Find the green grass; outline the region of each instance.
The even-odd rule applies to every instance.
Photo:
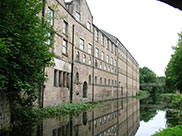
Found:
[[[173,127],[169,127],[165,129],[161,130],[159,131],[161,132],[158,132],[152,136],[182,136],[182,125],[180,125]]]
[[[147,91],[141,91],[137,93],[136,96],[132,96],[132,97],[141,99],[146,98],[150,96],[150,93]]]

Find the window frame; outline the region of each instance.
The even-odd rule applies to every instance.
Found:
[[[80,50],[84,50],[84,40],[80,38],[79,44],[79,48]]]
[[[63,43],[62,53],[66,55],[68,54],[68,45],[67,44],[68,44],[67,41],[68,40],[63,39]],[[67,52],[64,52],[64,48],[65,50]],[[66,44],[64,45],[65,42]]]

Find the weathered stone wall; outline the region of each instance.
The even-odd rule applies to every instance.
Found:
[[[48,75],[48,79],[45,84],[46,87],[44,91],[44,107],[56,105],[69,103],[70,98],[71,74],[71,65],[74,61],[73,74],[73,102],[88,102],[93,100],[98,101],[117,98],[118,97],[124,97],[128,96],[135,95],[139,88],[139,77],[138,64],[126,48],[122,44],[117,38],[107,33],[93,25],[93,17],[87,4],[86,0],[74,0],[68,3],[64,3],[63,0],[59,1],[54,1],[48,0],[45,9],[45,14],[49,13],[48,12],[48,7],[54,11],[54,23],[52,27],[57,32],[54,36],[54,43],[53,48],[49,50],[55,53],[54,63],[55,61],[55,66],[50,68],[46,68],[46,74]],[[63,43],[65,40],[67,43],[67,54],[63,53]],[[67,24],[66,34],[63,30],[65,21]],[[80,20],[77,20],[76,13],[79,13],[80,17]],[[74,51],[74,56],[72,62],[72,51]],[[89,45],[91,45],[91,52],[89,52]],[[87,88],[85,94],[84,84]],[[81,41],[83,41],[83,48],[81,45]],[[88,27],[88,23],[90,23],[90,27]],[[91,81],[89,81],[89,77],[91,77]],[[74,34],[73,31],[73,25],[74,27]],[[79,59],[77,58],[79,53]],[[102,55],[104,52],[104,56]]]

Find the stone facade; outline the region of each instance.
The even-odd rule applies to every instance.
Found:
[[[45,71],[48,76],[48,80],[46,81],[43,96],[43,102],[44,107],[51,106],[69,103],[71,99],[73,103],[74,102],[83,102],[98,101],[112,99],[119,97],[124,97],[128,96],[135,95],[139,88],[139,65],[129,52],[119,40],[119,39],[103,30],[99,29],[98,27],[93,24],[93,17],[86,0],[74,0],[70,2],[64,2],[64,0],[53,0],[55,1],[48,0],[46,4],[44,12],[45,14],[44,18],[50,22],[50,25],[56,32],[53,37],[54,40],[48,42],[54,42],[53,47],[49,50],[55,53],[55,59],[54,57],[55,66],[50,68],[46,68]]]

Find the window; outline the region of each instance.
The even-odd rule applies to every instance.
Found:
[[[102,69],[103,68],[102,63],[101,61],[100,63],[100,69]]]
[[[81,18],[80,16],[80,13],[78,12],[76,12],[76,19],[79,23]]]
[[[67,87],[68,89],[70,87],[70,83],[69,85],[70,81],[70,75],[71,74],[67,73]]]
[[[106,78],[104,78],[104,85],[106,85]]]
[[[95,33],[95,41],[98,41],[98,30],[96,30]]]
[[[108,71],[110,72],[110,64],[108,67]]]
[[[76,55],[76,61],[80,61],[80,54],[77,50]]]
[[[56,88],[57,84],[57,72],[59,71],[55,70],[54,71],[54,85]]]
[[[114,66],[116,66],[116,60],[114,60]]]
[[[110,79],[108,79],[108,84],[110,87]]]
[[[77,71],[76,76],[76,81],[78,84],[79,80],[79,73]]]
[[[102,125],[102,118],[100,118],[99,121],[100,121],[100,125]]]
[[[66,34],[67,34],[67,30],[68,24],[65,20],[63,23],[63,33]]]
[[[87,29],[90,30],[91,30],[91,23],[89,22],[87,22]]]
[[[107,49],[109,49],[109,39],[107,39]]]
[[[89,75],[88,83],[91,84],[91,75]]]
[[[104,70],[106,70],[106,63],[104,63]]]
[[[96,57],[99,57],[99,50],[100,49],[96,48]]]
[[[101,52],[101,59],[104,60],[104,52]]]
[[[63,40],[63,48],[62,53],[67,54],[67,41],[65,40]]]
[[[114,86],[114,80],[112,80],[112,86]]]
[[[97,76],[95,76],[95,84],[97,84]]]
[[[90,56],[88,61],[89,65],[91,65],[91,58]]]
[[[62,87],[62,82],[61,77],[62,73],[63,72],[59,71],[59,75],[58,79],[59,77],[58,82],[58,86],[61,87]]]
[[[100,79],[100,85],[102,85],[102,76]]]
[[[88,53],[91,54],[92,54],[92,45],[90,44],[88,44]]]
[[[110,61],[111,65],[113,64],[113,60],[112,56]]]
[[[54,22],[54,12],[49,6],[48,8],[48,24],[49,22],[50,26],[53,26]]]
[[[98,121],[94,120],[94,127],[97,128],[97,122]]]
[[[117,81],[115,79],[115,86],[117,86]]]
[[[83,55],[83,63],[86,63],[86,55]]]
[[[104,35],[102,33],[101,44],[104,45]]]
[[[114,67],[112,67],[112,72],[114,72]]]
[[[67,73],[65,72],[63,72],[63,87],[66,87],[67,79]]]
[[[109,63],[109,55],[107,55],[106,58],[106,62]]]
[[[98,65],[96,58],[95,61],[95,67],[99,66]]]
[[[83,50],[84,50],[84,40],[82,39],[80,39],[80,49]]]
[[[113,43],[111,43],[111,52],[113,52]]]

